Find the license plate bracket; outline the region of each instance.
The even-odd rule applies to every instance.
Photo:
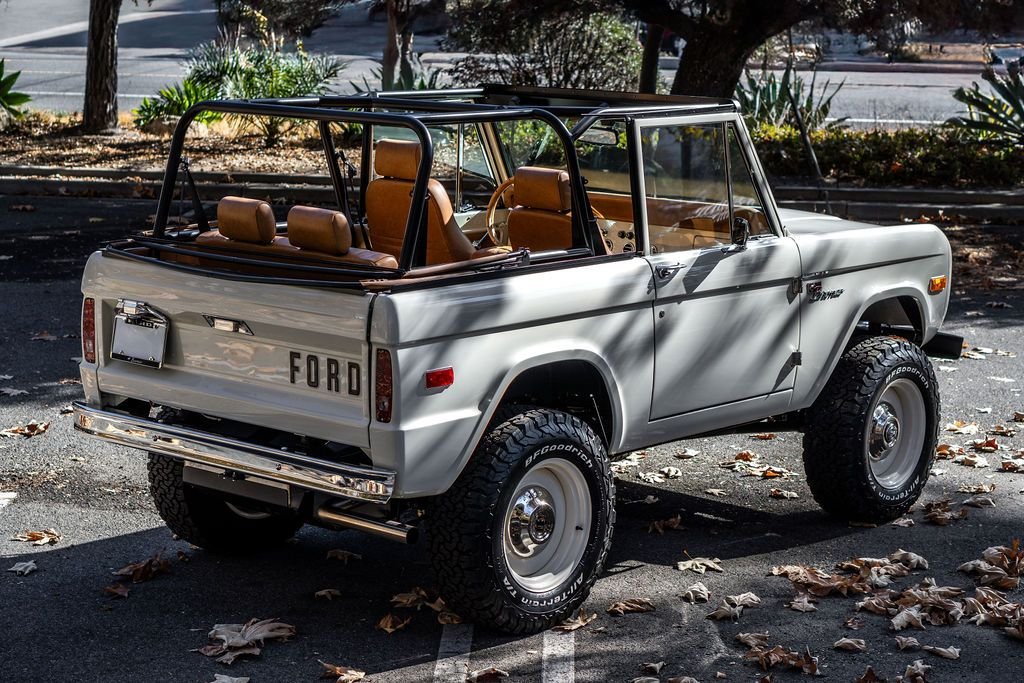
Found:
[[[127,300],[119,300],[116,306],[111,347],[111,357],[122,361],[154,368],[162,367],[165,352],[169,322],[168,318],[143,302]]]

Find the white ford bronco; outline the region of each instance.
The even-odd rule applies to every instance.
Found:
[[[304,524],[362,530],[409,543],[424,530],[441,594],[448,605],[468,619],[514,633],[534,632],[561,621],[582,603],[602,569],[613,536],[615,486],[609,463],[636,449],[706,433],[782,421],[803,430],[806,480],[820,506],[840,519],[879,523],[906,512],[925,487],[938,437],[939,394],[929,355],[959,357],[961,339],[938,332],[949,301],[950,247],[932,224],[872,225],[777,208],[736,105],[727,100],[487,86],[477,89],[252,101],[206,101],[186,113],[175,130],[154,226],[93,253],[83,274],[83,402],[75,405],[76,427],[90,436],[148,452],[151,493],[162,517],[179,537],[213,551],[245,550],[287,540]],[[265,201],[242,182],[199,191],[183,153],[190,124],[202,112],[303,121],[316,134],[332,184],[330,209],[293,194]],[[178,181],[192,216],[169,223]]]

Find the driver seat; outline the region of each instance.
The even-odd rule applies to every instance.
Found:
[[[570,249],[573,244],[570,183],[567,171],[557,169],[524,166],[517,169],[514,178],[514,206],[508,213],[507,220],[509,239],[514,249],[525,247],[532,251],[557,250]]]
[[[413,197],[414,184],[421,158],[421,148],[419,142],[383,139],[377,142],[374,154],[374,170],[379,177],[369,181],[366,192],[366,210],[368,230],[372,249],[399,257],[405,236],[406,226]],[[456,222],[452,205],[447,193],[438,180],[430,177],[427,188],[427,235],[426,266],[467,260],[487,254],[478,252]]]

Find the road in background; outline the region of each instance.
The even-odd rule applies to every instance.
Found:
[[[7,58],[8,70],[23,70],[17,89],[33,96],[31,107],[59,111],[81,111],[84,86],[88,3],[69,0],[45,0],[47,11],[39,11],[40,3],[27,0],[0,1],[0,58]],[[124,3],[119,30],[119,107],[125,113],[162,87],[180,80],[184,72],[184,61],[190,48],[217,35],[216,14],[212,0],[162,0],[151,5]],[[944,72],[923,71],[920,65],[865,65],[873,71],[850,71],[857,66],[846,63],[830,67],[827,62],[818,72],[817,85],[819,91],[829,79],[834,84],[845,80],[845,85],[832,104],[833,117],[850,117],[851,123],[863,126],[876,122],[891,127],[940,122],[961,112],[961,106],[950,96],[954,89],[980,79],[979,74],[961,69]],[[349,64],[334,84],[335,92],[352,92],[351,81],[361,84],[364,77],[373,82],[371,71],[380,60],[386,29],[383,21],[370,21],[366,1],[345,7],[304,42],[308,50],[334,54]],[[427,67],[444,68],[459,56],[438,52],[439,36],[416,35],[415,49],[423,54]],[[674,60],[663,59],[662,78],[670,83],[674,74]]]

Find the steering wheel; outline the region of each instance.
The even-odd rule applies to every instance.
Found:
[[[509,197],[504,201],[505,207],[512,207],[514,200],[514,177],[510,177],[498,186],[492,195],[488,203],[485,215],[485,224],[487,233],[493,243],[497,246],[511,246],[510,236],[507,221],[495,224],[495,217],[498,201],[508,193]],[[593,205],[591,209],[595,218],[599,220],[605,220],[605,218]]]
[[[489,200],[485,215],[485,225],[487,234],[495,246],[510,246],[509,234],[507,220],[501,223],[495,223],[495,215],[498,201],[508,194],[508,198],[504,200],[505,207],[511,207],[513,201],[514,177],[510,177],[499,185]]]

